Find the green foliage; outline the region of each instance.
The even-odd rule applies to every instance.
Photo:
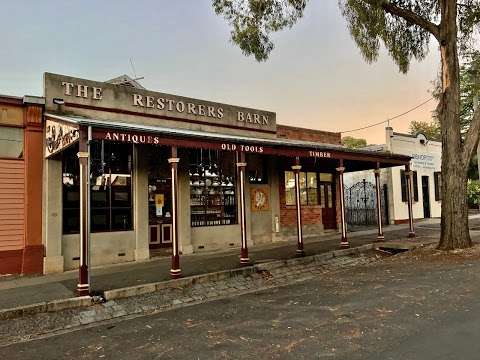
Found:
[[[427,138],[427,139],[431,140],[440,141],[441,137],[440,128],[437,122],[419,121],[411,121],[409,128],[409,133],[416,136],[420,133],[424,134]]]
[[[387,13],[382,6],[386,1],[378,0],[369,1],[361,0],[339,0],[339,4],[343,14],[347,21],[350,32],[366,61],[370,63],[377,60],[381,42],[383,44],[402,73],[407,73],[412,58],[422,60],[427,56],[430,37],[430,33],[418,26],[413,26],[404,19]],[[438,12],[438,0],[419,1],[411,0],[398,0],[389,2],[399,7],[410,9],[414,8],[419,15],[429,20],[436,19]]]
[[[478,180],[468,180],[467,187],[467,192],[468,204],[470,208],[478,207],[480,203],[480,181]]]
[[[474,104],[476,100],[480,100],[480,52],[475,51],[465,56],[465,60],[460,69],[460,120],[462,132],[466,132],[468,129],[473,118],[474,112]]]
[[[224,17],[232,27],[231,34],[232,41],[239,46],[245,55],[254,55],[257,61],[263,61],[267,59],[274,46],[269,37],[271,33],[293,26],[302,16],[307,0],[213,0],[213,8],[217,15],[223,15]]]
[[[468,180],[469,179],[479,179],[478,166],[478,161],[477,154],[475,153],[469,163],[467,175]]]
[[[342,138],[342,145],[346,146],[345,147],[353,149],[358,148],[364,147],[367,145],[367,141],[365,139],[361,138],[355,138],[351,136],[347,136]]]

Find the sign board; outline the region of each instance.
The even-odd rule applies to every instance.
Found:
[[[63,104],[63,111],[68,111],[70,114],[85,115],[85,111],[90,111],[89,116],[95,116],[90,112],[110,112],[109,119],[113,120],[122,116],[122,121],[137,122],[142,123],[141,117],[147,117],[189,123],[248,130],[275,133],[276,129],[276,114],[272,112],[230,105],[141,89],[129,86],[119,85],[48,73],[44,73],[44,81],[46,104],[46,111],[57,112],[62,111],[58,104]]]
[[[156,216],[163,216],[164,199],[164,194],[155,194],[155,200]]]
[[[46,120],[45,143],[45,157],[49,157],[63,150],[73,144],[79,140],[79,132],[78,127],[68,124],[48,119]]]
[[[260,211],[268,211],[270,207],[269,206],[269,191],[268,187],[255,187],[251,189],[251,209],[253,212]]]

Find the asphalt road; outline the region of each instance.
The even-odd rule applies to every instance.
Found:
[[[179,309],[149,316],[115,322],[39,340],[13,345],[0,349],[0,359],[276,359],[461,359],[480,359],[480,281],[480,252],[467,257],[435,255],[431,256],[398,255],[370,265],[340,271],[321,278],[276,289]]]

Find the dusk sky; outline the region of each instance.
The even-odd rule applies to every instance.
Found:
[[[397,68],[384,52],[377,63],[367,65],[349,34],[336,0],[328,1],[310,0],[303,19],[293,28],[274,35],[275,47],[269,60],[260,64],[253,59],[245,57],[237,47],[230,42],[230,30],[223,18],[215,15],[210,0],[189,0],[177,1],[157,0],[129,1],[124,0],[84,1],[47,0],[43,1],[17,0],[3,3],[0,15],[0,31],[3,35],[0,50],[0,94],[13,95],[42,95],[42,75],[45,71],[102,81],[124,74],[132,75],[129,59],[133,59],[137,75],[146,77],[140,82],[148,89],[277,112],[277,123],[333,131],[342,131],[381,121],[401,113],[431,97],[430,92],[439,67],[438,52],[435,42],[431,43],[430,55],[421,63],[413,62],[407,75],[400,74]],[[436,103],[432,101],[420,109],[390,123],[396,131],[407,131],[410,120],[429,120]],[[369,130],[347,134],[366,138],[371,143],[384,143],[384,125]]]

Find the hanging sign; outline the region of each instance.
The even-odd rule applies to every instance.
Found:
[[[79,140],[79,132],[78,127],[68,124],[47,119],[46,121],[45,156],[47,158],[55,154],[60,152],[74,143]]]

